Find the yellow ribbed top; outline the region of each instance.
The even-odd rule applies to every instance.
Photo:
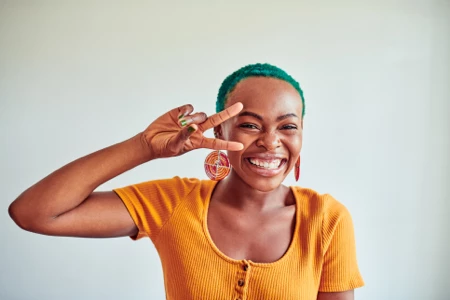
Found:
[[[296,199],[296,223],[295,232],[288,250],[279,260],[271,263],[257,263],[247,260],[235,260],[226,256],[216,247],[209,234],[206,219],[209,202],[216,183],[208,180],[190,179],[176,177],[171,179],[151,181],[114,190],[123,201],[139,230],[138,235],[131,238],[138,239],[147,235],[152,240],[159,254],[163,268],[166,296],[170,300],[209,299],[214,300],[225,299],[229,300],[260,299],[280,300],[301,299],[316,300],[318,291],[327,292],[350,290],[365,285],[357,267],[352,219],[346,208],[329,195],[321,195],[312,190],[298,187],[290,187]]]

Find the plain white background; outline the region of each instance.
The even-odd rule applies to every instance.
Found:
[[[450,147],[450,0],[380,1],[101,1],[56,1],[0,1],[0,186],[2,193],[0,201],[0,299],[165,299],[161,268],[157,254],[149,240],[54,238],[21,231],[8,217],[7,206],[25,189],[57,168],[81,156],[128,138],[142,130],[155,118],[170,109],[188,103],[209,114],[213,113],[216,94],[222,80],[234,70],[249,63],[268,62],[282,67],[299,81],[304,90],[307,104],[302,155],[302,177],[299,184],[332,195],[345,204],[353,216],[359,265],[367,286],[356,291],[356,299],[375,300],[444,300],[449,299],[450,269],[449,249]],[[98,189],[103,190],[152,179],[179,176],[207,178],[203,173],[203,162],[208,150],[199,150],[178,158],[154,161],[123,174]],[[294,184],[293,175],[286,180],[287,185]]]

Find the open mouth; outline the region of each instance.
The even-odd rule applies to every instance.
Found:
[[[251,164],[257,167],[264,169],[270,170],[274,170],[278,169],[284,165],[287,161],[287,159],[272,159],[268,160],[266,159],[250,158],[245,159]]]

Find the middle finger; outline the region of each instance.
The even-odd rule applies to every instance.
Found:
[[[183,127],[190,124],[199,124],[204,122],[207,120],[207,116],[205,113],[201,112],[197,113],[196,113],[189,115],[188,115],[182,118],[178,121],[181,127]]]

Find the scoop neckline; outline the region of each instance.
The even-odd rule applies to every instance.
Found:
[[[294,197],[295,201],[295,225],[294,232],[288,247],[284,254],[278,259],[272,262],[255,262],[251,260],[245,259],[240,259],[240,260],[232,258],[223,253],[216,245],[213,240],[210,234],[207,223],[208,219],[208,213],[212,195],[218,182],[213,181],[205,199],[203,214],[202,223],[203,230],[206,238],[209,244],[215,253],[222,259],[230,263],[235,264],[240,264],[245,263],[253,265],[251,266],[267,267],[271,267],[281,263],[289,257],[298,243],[298,235],[300,223],[299,200],[293,186],[288,187],[292,193]]]

